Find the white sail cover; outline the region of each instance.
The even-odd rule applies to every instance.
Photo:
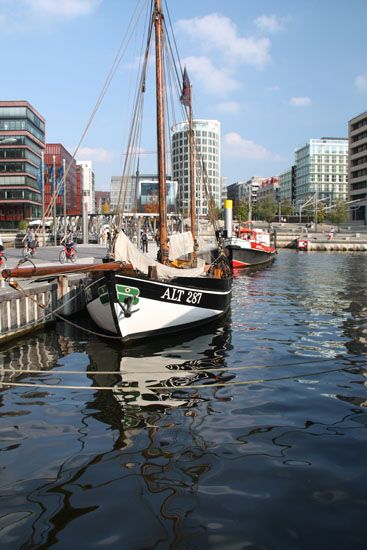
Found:
[[[115,260],[131,263],[134,268],[147,275],[149,266],[157,266],[157,274],[159,279],[169,279],[175,277],[197,277],[205,274],[205,261],[201,259],[196,260],[198,265],[196,268],[181,269],[168,266],[162,264],[146,255],[136,248],[123,231],[120,231],[116,239],[114,251]]]
[[[192,234],[190,230],[185,232],[172,234],[169,238],[169,259],[172,261],[194,251],[194,244]]]

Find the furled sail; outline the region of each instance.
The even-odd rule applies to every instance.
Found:
[[[115,260],[129,263],[136,269],[143,273],[148,275],[149,266],[156,266],[157,270],[157,275],[159,279],[168,279],[176,277],[197,277],[205,274],[205,264],[204,260],[198,259],[198,266],[194,268],[183,269],[175,268],[162,264],[143,253],[132,243],[123,231],[120,231],[116,240],[114,250]]]

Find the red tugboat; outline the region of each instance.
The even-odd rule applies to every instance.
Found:
[[[231,264],[233,269],[243,268],[265,264],[274,260],[276,252],[276,248],[271,239],[273,235],[270,233],[261,229],[254,229],[251,221],[245,223],[236,230],[234,236],[232,233],[232,200],[226,200],[224,205],[225,223],[225,230],[224,245],[229,252]]]
[[[253,229],[251,224],[248,223],[238,229],[235,236],[225,239],[224,243],[230,254],[232,267],[236,269],[265,264],[274,260],[276,252],[276,248],[271,241],[271,234],[261,229]]]

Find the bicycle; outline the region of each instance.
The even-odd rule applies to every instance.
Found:
[[[68,246],[64,245],[62,250],[59,255],[59,259],[60,263],[63,263],[68,260],[68,261],[75,262],[77,258],[77,252],[73,245],[72,246]]]
[[[30,244],[25,244],[25,245],[22,251],[22,256],[25,258],[34,257],[36,254],[36,244],[33,246],[28,245]]]

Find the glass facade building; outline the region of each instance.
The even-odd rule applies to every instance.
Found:
[[[207,215],[208,211],[206,194],[202,183],[203,179],[202,174],[202,165],[204,164],[206,170],[208,187],[213,197],[216,206],[221,208],[221,177],[220,154],[220,123],[216,120],[194,120],[193,125],[196,154],[196,171],[195,192],[196,210],[198,215]],[[189,214],[190,197],[189,164],[188,122],[183,122],[176,125],[172,128],[172,179],[178,182],[177,206],[179,211],[187,215]]]
[[[17,229],[20,221],[24,219],[29,220],[41,217],[42,204],[41,191],[42,187],[41,180],[41,154],[45,147],[45,119],[26,101],[0,101],[0,226],[5,229]]]
[[[313,195],[317,192],[319,200],[325,199],[325,203],[328,204],[327,200],[332,203],[339,199],[343,200],[347,200],[348,194],[348,139],[327,137],[319,139],[311,139],[302,147],[295,151],[296,163],[296,193],[295,200],[297,206],[301,206]]]
[[[350,204],[351,214],[351,219],[355,221],[363,221],[367,226],[367,111],[349,120],[349,172],[350,182],[349,197],[350,201],[358,201]]]

